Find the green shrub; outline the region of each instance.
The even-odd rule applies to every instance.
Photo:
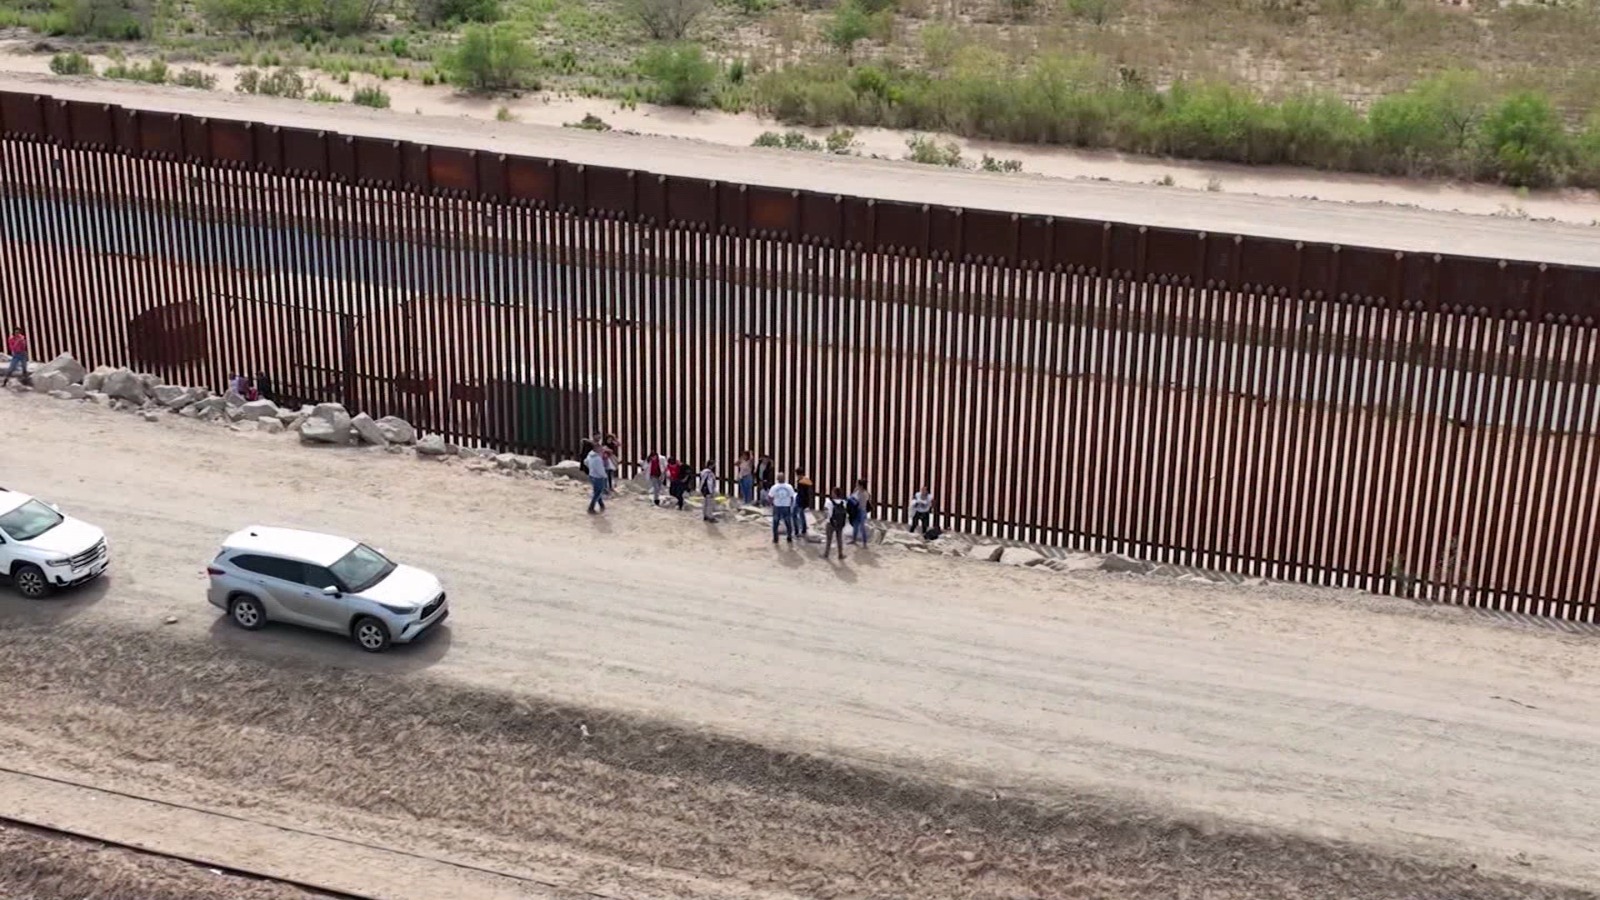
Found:
[[[1403,93],[1385,96],[1374,102],[1368,112],[1367,120],[1371,135],[1371,144],[1379,169],[1410,174],[1437,171],[1437,162],[1448,156],[1455,143],[1451,127],[1434,101],[1415,89]]]
[[[281,97],[292,99],[302,99],[306,97],[309,85],[299,73],[289,68],[279,68],[267,75],[252,67],[239,72],[235,89],[239,93]]]
[[[707,104],[710,89],[716,82],[719,72],[715,63],[708,59],[699,44],[659,45],[646,53],[639,63],[640,72],[656,84],[655,99],[659,102],[674,105],[697,107]]]
[[[829,44],[848,58],[852,56],[856,44],[872,35],[873,25],[870,15],[857,0],[843,0],[835,10],[824,27],[824,37]]]
[[[153,84],[162,84],[167,81],[168,69],[164,61],[157,59],[141,64],[118,61],[107,67],[102,73],[103,77],[111,79],[135,81]]]
[[[850,155],[856,153],[860,147],[860,143],[856,139],[855,130],[836,128],[827,135],[824,142],[826,151],[831,154],[838,155]]]
[[[804,133],[796,130],[781,133],[768,131],[757,137],[752,145],[756,147],[777,148],[802,151],[819,152],[823,151],[823,144],[811,138]]]
[[[604,132],[612,131],[612,127],[601,118],[591,113],[587,113],[577,122],[564,123],[564,127],[576,129]]]
[[[693,24],[709,9],[710,0],[624,0],[625,11],[653,40],[675,42],[684,40]]]
[[[194,69],[182,69],[172,79],[174,83],[180,86],[204,90],[213,90],[217,83],[217,77],[213,74]]]
[[[145,35],[149,22],[149,10],[142,0],[59,0],[54,26],[62,33],[114,40],[138,40]]]
[[[86,56],[77,52],[55,54],[50,61],[50,69],[53,74],[65,76],[93,76],[95,72],[94,66]]]
[[[452,82],[465,91],[479,93],[489,93],[526,88],[537,88],[538,57],[530,46],[504,25],[475,25],[467,28],[458,43],[444,58],[443,67]]]
[[[445,23],[492,23],[500,20],[504,14],[499,0],[414,0],[413,9],[417,20],[428,25],[437,25]]]
[[[313,90],[307,98],[313,102],[330,104],[343,102],[343,98],[322,88],[318,87]]]
[[[388,109],[391,104],[391,97],[378,86],[364,86],[358,88],[352,93],[351,102],[357,105],[378,109]]]
[[[1600,188],[1600,113],[1593,113],[1589,118],[1584,129],[1573,140],[1573,169],[1571,180],[1578,185],[1591,188]]]
[[[1486,166],[1495,177],[1517,186],[1544,186],[1555,182],[1565,173],[1570,140],[1559,115],[1546,97],[1529,92],[1519,92],[1504,99],[1485,116],[1480,129],[1479,142]]]
[[[1021,161],[1016,159],[998,159],[986,153],[982,156],[979,167],[982,171],[1000,173],[1014,173],[1021,172],[1023,167]]]
[[[941,143],[931,138],[921,135],[915,135],[907,140],[908,151],[905,158],[918,163],[951,167],[960,167],[964,164],[959,146],[952,142]]]

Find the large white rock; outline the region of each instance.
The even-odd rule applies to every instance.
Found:
[[[416,442],[415,452],[420,456],[439,457],[451,455],[454,451],[441,435],[426,435]]]
[[[574,460],[562,460],[549,467],[549,471],[555,475],[586,483],[589,477],[581,462]]]
[[[388,442],[400,444],[411,444],[417,441],[416,429],[406,420],[393,416],[385,416],[377,420],[376,424],[384,437]]]
[[[135,404],[142,404],[148,397],[148,390],[138,375],[126,369],[118,369],[104,375],[102,391],[111,398],[123,400]]]
[[[375,446],[384,447],[389,443],[386,437],[371,416],[364,412],[357,415],[351,419],[351,426],[356,435],[363,443]]]
[[[315,406],[309,416],[301,423],[299,430],[302,440],[311,443],[349,444],[356,433],[351,425],[351,418],[342,405],[335,403],[323,403]]]
[[[83,382],[86,390],[92,392],[102,392],[106,376],[113,372],[117,371],[114,367],[106,366],[100,366],[86,375]]]
[[[262,432],[269,434],[279,434],[285,432],[285,425],[279,419],[273,418],[264,418],[257,421],[258,429]]]
[[[36,373],[32,376],[31,383],[33,390],[42,393],[51,393],[65,390],[72,382],[64,375],[58,372]]]
[[[231,407],[242,407],[247,401],[245,397],[230,387],[223,395],[226,404]]]
[[[51,375],[63,377],[66,384],[82,384],[85,380],[87,373],[84,366],[76,361],[69,353],[62,353],[52,360],[37,367],[34,371],[34,377],[36,381],[41,375]]]
[[[340,444],[348,444],[350,431],[347,419],[341,427],[336,421],[320,417],[307,418],[300,426],[299,431],[300,438],[303,443]]]
[[[164,407],[171,408],[182,408],[194,403],[198,398],[198,394],[194,389],[180,386],[168,385],[158,385],[150,391],[151,395],[155,401]]]
[[[272,400],[260,399],[259,400],[249,401],[238,407],[241,420],[258,420],[268,418],[278,419],[280,410]]]
[[[138,373],[137,376],[146,389],[147,394],[152,392],[157,387],[165,384],[164,380],[159,376],[149,373]]]
[[[993,562],[1000,558],[1005,549],[1002,545],[994,544],[980,544],[971,548],[968,554],[970,558]]]
[[[1002,553],[999,559],[1000,563],[1016,566],[1027,566],[1036,565],[1044,561],[1046,557],[1042,554],[1031,549],[1020,547],[1008,547]]]

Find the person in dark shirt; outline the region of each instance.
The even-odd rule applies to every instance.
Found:
[[[809,510],[813,507],[815,500],[815,488],[813,480],[800,468],[796,468],[793,473],[792,480],[796,493],[796,500],[793,514],[795,531],[802,536],[808,532]]]

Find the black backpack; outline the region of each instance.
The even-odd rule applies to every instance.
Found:
[[[849,516],[845,502],[835,500],[832,507],[829,521],[831,526],[842,529],[848,522]]]

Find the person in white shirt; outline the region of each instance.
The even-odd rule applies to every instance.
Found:
[[[780,522],[784,527],[787,542],[792,544],[794,535],[794,506],[796,495],[794,487],[789,484],[785,475],[779,473],[776,477],[776,482],[768,491],[768,496],[772,505],[772,544],[778,544],[778,533]]]
[[[910,531],[921,535],[931,528],[930,519],[933,502],[931,492],[925,486],[923,489],[914,493],[910,505],[911,517]]]
[[[717,485],[717,479],[712,461],[707,461],[698,476],[698,484],[703,500],[703,520],[707,522],[714,522],[714,508]]]
[[[604,498],[610,486],[605,458],[598,449],[591,449],[585,458],[583,462],[592,485],[592,495],[588,510],[589,514],[594,514],[598,505],[598,511],[604,513],[606,505]]]

